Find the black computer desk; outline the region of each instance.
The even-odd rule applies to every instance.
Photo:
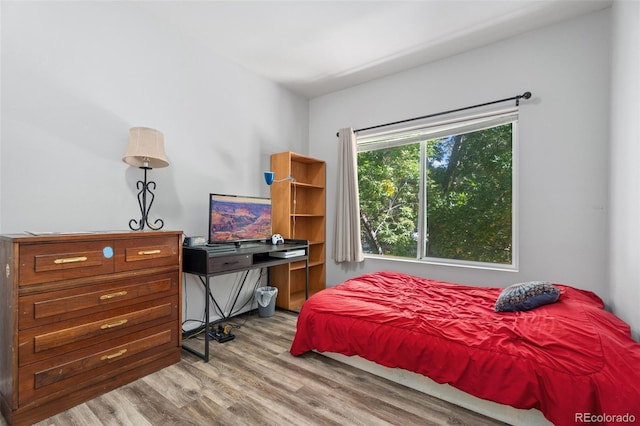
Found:
[[[210,301],[212,300],[223,316],[222,320],[229,319],[244,285],[244,280],[235,294],[230,294],[230,299],[234,298],[229,314],[226,318],[223,312],[215,299],[211,296],[210,287],[210,278],[215,276],[264,268],[268,271],[270,267],[305,260],[305,297],[308,297],[309,270],[308,265],[309,244],[307,240],[294,240],[286,239],[283,244],[272,245],[270,241],[263,243],[252,243],[244,246],[240,244],[229,249],[222,248],[217,245],[211,247],[207,246],[183,247],[183,272],[198,276],[205,289],[205,312],[204,325],[205,341],[204,354],[186,345],[181,345],[184,349],[202,358],[205,362],[209,362],[210,322]],[[294,250],[304,250],[304,255],[286,258],[272,257],[269,253],[291,251]],[[269,282],[269,275],[266,281]]]

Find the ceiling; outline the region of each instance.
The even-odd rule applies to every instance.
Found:
[[[212,52],[309,98],[316,97],[472,49],[534,29],[611,6],[612,0],[444,0],[398,1],[200,1],[160,1],[137,3],[148,13],[162,19],[181,33],[198,40]]]

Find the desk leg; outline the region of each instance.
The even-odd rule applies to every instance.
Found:
[[[208,276],[206,277],[205,292],[206,292],[205,297],[205,336],[204,359],[205,363],[209,361],[209,351],[210,333],[209,335],[210,327],[210,281]]]

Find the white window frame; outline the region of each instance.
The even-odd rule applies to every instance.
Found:
[[[512,123],[512,204],[511,208],[512,220],[512,251],[510,264],[503,264],[463,260],[435,258],[424,256],[424,243],[417,242],[417,258],[411,258],[369,253],[364,254],[365,258],[371,258],[396,261],[504,271],[518,271],[519,260],[518,191],[518,146],[518,128],[519,112],[517,107],[496,110],[487,110],[471,115],[461,115],[440,120],[423,120],[407,125],[389,127],[382,130],[363,131],[357,133],[357,153],[387,148],[391,148],[421,141],[420,155],[423,162],[426,158],[425,148],[427,140],[435,139],[440,137],[476,131],[505,124]],[[420,167],[420,174],[418,234],[424,236],[427,217],[424,209],[426,205],[425,193],[426,179],[424,167]]]

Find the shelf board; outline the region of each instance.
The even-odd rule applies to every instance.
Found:
[[[319,189],[323,189],[326,188],[322,185],[318,185],[307,183],[301,182],[295,181],[297,182],[291,182],[291,185],[302,188]]]
[[[296,263],[293,263],[289,264],[289,270],[291,271],[298,270],[302,270],[306,269],[304,263],[294,262]],[[323,261],[309,261],[308,264],[309,268],[315,267],[324,265],[326,263]]]
[[[294,262],[289,264],[289,270],[293,271],[294,270],[303,270],[305,269],[305,265],[304,262]],[[309,266],[311,266],[311,263],[309,263]]]
[[[293,152],[290,152],[290,155],[291,161],[295,162],[299,162],[303,163],[312,164],[322,163],[323,161],[317,159],[309,156]]]

